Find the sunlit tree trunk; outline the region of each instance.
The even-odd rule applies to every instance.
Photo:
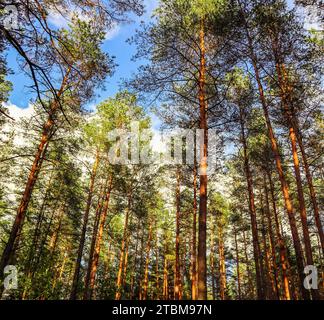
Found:
[[[206,56],[205,43],[205,23],[204,19],[201,19],[199,36],[200,42],[200,56],[199,79],[199,96],[200,118],[200,127],[203,131],[203,139],[202,152],[200,152],[200,186],[199,219],[198,264],[198,300],[207,300],[207,283],[206,285],[207,275],[206,250],[206,238],[207,216],[207,152],[208,144],[207,121],[207,108],[205,88],[206,84],[206,61],[205,54]]]
[[[193,180],[193,213],[192,236],[192,242],[191,265],[192,275],[191,292],[192,300],[196,300],[197,298],[197,238],[196,240],[197,232],[197,161],[196,156],[197,152],[196,147],[196,141],[195,139],[194,146],[194,157]]]
[[[174,296],[175,300],[179,300],[180,298],[181,285],[180,270],[180,171],[178,167],[176,174],[177,178],[176,179],[176,228],[176,235],[175,256],[175,283]]]

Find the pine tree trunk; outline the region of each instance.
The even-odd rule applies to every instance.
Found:
[[[177,176],[176,195],[176,236],[175,257],[175,285],[174,294],[175,300],[179,300],[180,298],[181,285],[180,272],[180,171],[181,170],[177,169],[176,176]]]
[[[148,285],[148,270],[150,259],[151,242],[152,238],[152,224],[150,224],[149,231],[148,239],[146,249],[146,256],[145,265],[144,278],[143,291],[142,300],[146,300],[147,299]]]
[[[108,185],[109,183],[108,189],[106,193],[105,201],[103,207],[102,213],[100,215],[99,222],[99,226],[98,233],[96,238],[95,247],[93,254],[93,258],[91,261],[90,267],[89,290],[87,298],[91,300],[93,289],[94,291],[95,280],[97,269],[98,268],[100,251],[104,228],[108,212],[109,202],[110,202],[110,198],[112,187],[112,183],[113,179],[111,174]]]
[[[260,253],[260,249],[259,242],[257,225],[255,204],[252,178],[249,161],[247,143],[245,134],[244,115],[242,108],[240,108],[240,116],[241,134],[241,138],[243,147],[244,161],[244,167],[246,178],[248,191],[249,201],[249,210],[251,222],[253,245],[254,260],[255,266],[256,275],[257,295],[258,299],[264,299],[264,294],[262,284]]]
[[[223,232],[223,228],[221,224],[219,224],[218,228],[219,254],[219,263],[220,283],[220,298],[221,300],[225,300],[226,296],[226,271],[225,260],[224,245]]]
[[[193,215],[192,236],[192,246],[191,263],[192,275],[191,292],[192,300],[197,300],[197,241],[196,237],[197,233],[197,161],[196,156],[197,152],[196,147],[196,141],[195,139],[194,146],[194,158],[193,179]]]
[[[88,299],[89,293],[90,276],[91,270],[96,241],[98,232],[100,216],[102,211],[102,205],[103,205],[106,188],[106,185],[102,185],[101,188],[99,196],[95,214],[95,218],[92,235],[91,243],[88,262],[88,267],[85,282],[85,286],[83,299]]]
[[[287,251],[282,237],[282,233],[280,231],[280,227],[278,219],[278,214],[277,212],[275,199],[273,182],[272,181],[271,174],[268,170],[267,173],[270,185],[270,191],[272,202],[273,212],[275,220],[275,227],[277,238],[277,244],[279,248],[280,254],[280,260],[282,271],[282,280],[284,292],[284,300],[290,300],[291,298],[290,290],[289,286],[288,267]]]
[[[128,196],[128,203],[126,211],[124,226],[123,236],[120,255],[118,272],[117,277],[116,287],[117,287],[115,295],[115,300],[121,300],[121,296],[122,274],[124,265],[125,257],[125,251],[126,243],[128,235],[128,226],[129,216],[131,208],[132,197],[132,193],[130,192]]]
[[[200,23],[200,32],[199,36],[200,40],[200,50],[201,54],[200,57],[199,80],[199,95],[200,117],[200,127],[203,131],[203,142],[202,151],[200,154],[200,183],[199,222],[198,260],[198,300],[207,300],[207,274],[206,251],[206,238],[207,216],[207,153],[208,143],[207,120],[207,107],[205,90],[206,80],[206,71],[205,48],[205,22],[203,18]]]
[[[234,239],[235,243],[236,259],[237,278],[238,294],[238,299],[241,300],[241,286],[240,271],[239,254],[238,246],[237,235],[237,231],[235,225],[234,226]]]
[[[275,241],[273,233],[272,223],[270,211],[269,197],[267,184],[266,179],[266,175],[264,175],[264,189],[265,193],[266,209],[267,222],[268,226],[268,231],[270,242],[272,261],[272,268],[274,275],[274,290],[275,296],[279,301],[280,297],[279,286],[279,281],[278,270],[276,261],[275,242]]]

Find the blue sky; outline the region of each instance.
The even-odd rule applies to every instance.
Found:
[[[114,28],[108,35],[102,47],[103,51],[108,52],[110,56],[116,56],[115,61],[118,65],[113,76],[107,79],[105,84],[106,90],[104,91],[96,91],[99,96],[87,106],[92,109],[95,104],[113,95],[118,91],[121,79],[130,77],[137,69],[140,63],[131,61],[132,56],[135,54],[135,48],[125,41],[132,36],[142,20],[146,21],[150,19],[152,12],[158,5],[158,0],[144,0],[146,12],[142,17],[134,17],[134,22],[129,24],[119,25]],[[16,61],[17,57],[16,53],[14,49],[9,49],[7,55],[8,66],[14,73],[8,76],[8,78],[13,84],[13,91],[12,91],[9,99],[10,103],[22,108],[27,108],[30,100],[34,95],[28,86],[32,84],[30,80],[19,68]],[[58,27],[64,26],[67,22],[59,17],[50,17],[50,22]]]

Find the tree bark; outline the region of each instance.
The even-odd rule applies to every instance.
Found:
[[[202,151],[200,154],[200,188],[199,217],[199,226],[198,259],[198,300],[207,300],[207,274],[206,251],[206,238],[207,216],[207,153],[208,143],[207,120],[207,107],[205,90],[206,80],[205,39],[205,23],[204,19],[201,19],[199,36],[200,42],[200,51],[199,84],[199,96],[200,118],[200,127],[203,131],[203,142]]]
[[[175,283],[174,296],[175,300],[179,300],[180,298],[181,292],[180,294],[181,288],[180,267],[180,170],[178,167],[176,174],[177,178],[176,185],[176,236],[175,257]]]
[[[277,238],[277,245],[279,249],[280,253],[280,260],[282,271],[282,280],[284,292],[284,300],[290,300],[291,298],[290,290],[289,286],[288,267],[288,261],[286,248],[281,234],[277,211],[275,197],[274,192],[274,188],[271,176],[271,172],[267,171],[267,175],[269,180],[270,188],[271,199],[272,201],[273,212],[275,220],[275,227]]]
[[[90,267],[90,271],[89,290],[87,298],[91,299],[94,288],[97,269],[98,268],[100,251],[104,228],[108,212],[109,202],[110,202],[110,198],[112,187],[113,176],[111,175],[110,174],[109,181],[108,185],[109,183],[108,189],[106,193],[105,201],[103,207],[102,213],[100,214],[99,223],[99,227],[98,232],[95,243],[95,248],[93,254],[93,258],[91,261]]]
[[[124,265],[125,255],[125,248],[128,235],[128,225],[130,210],[131,210],[132,194],[133,193],[129,192],[128,199],[128,203],[126,211],[124,226],[123,238],[122,240],[120,256],[119,263],[116,286],[117,287],[115,295],[115,300],[121,300],[121,296],[122,274]]]
[[[253,186],[252,176],[250,168],[248,153],[248,148],[245,134],[244,113],[242,108],[240,108],[240,117],[241,135],[241,139],[243,147],[244,161],[244,168],[246,177],[248,193],[249,201],[249,210],[251,222],[252,235],[253,241],[253,247],[254,259],[256,275],[257,295],[258,299],[264,299],[264,293],[262,283],[262,279],[260,262],[260,249],[259,242],[257,225],[255,204]]]

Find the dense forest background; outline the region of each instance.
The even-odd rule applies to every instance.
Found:
[[[321,108],[323,97],[323,1],[241,0],[156,0],[152,17],[145,14],[148,1],[132,0],[35,0],[31,1],[0,1],[0,253],[0,291],[3,299],[176,299],[218,299],[316,300],[324,297],[323,168],[323,115]],[[108,153],[113,143],[107,136],[114,129],[130,130],[134,121],[147,136],[162,129],[203,129],[199,153],[196,140],[186,146],[194,151],[193,163],[114,164],[109,161]],[[117,65],[115,57],[102,45],[117,25],[130,25],[143,14],[145,18],[127,42],[136,49],[133,62],[137,70],[126,79],[118,79],[120,91],[101,101],[99,95],[110,84],[117,69],[131,67]],[[22,85],[28,88],[29,114],[10,103],[12,89]],[[6,288],[7,265],[16,266],[18,278],[17,288]],[[140,142],[139,148],[152,154],[161,152],[161,146],[147,139]],[[317,272],[318,284],[313,282],[311,288],[305,286],[306,266],[313,266]],[[64,28],[58,28],[49,21],[52,14],[69,22]],[[208,158],[216,159],[214,171],[207,174]],[[14,73],[20,73],[24,83],[10,80]],[[216,140],[207,133],[207,128],[216,131]],[[11,57],[14,53],[16,62],[15,71],[11,67]],[[311,27],[304,22],[312,21]]]

